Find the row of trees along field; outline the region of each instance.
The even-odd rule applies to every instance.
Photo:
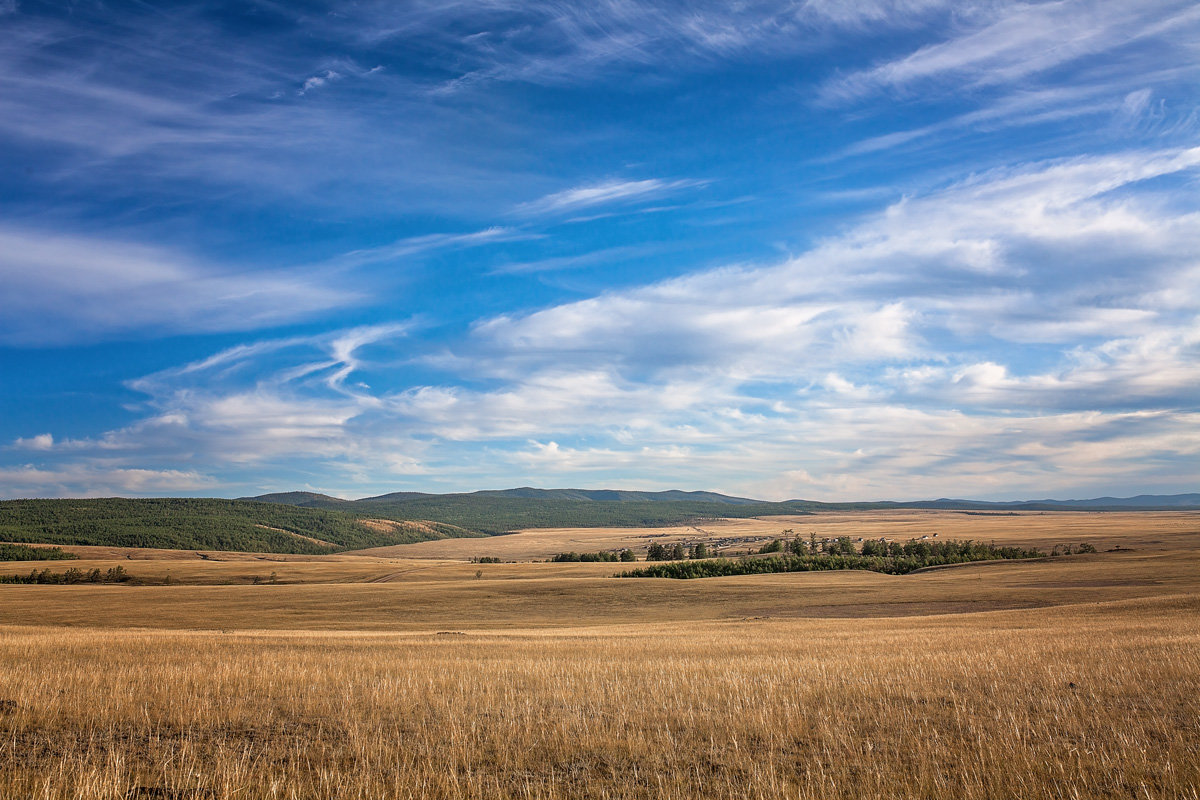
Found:
[[[0,575],[0,584],[40,584],[125,583],[134,579],[122,566],[117,566],[103,572],[98,567],[87,572],[73,567],[61,573],[52,572],[47,568],[40,571],[34,570],[26,575]]]
[[[551,561],[557,562],[633,562],[637,560],[635,553],[629,549],[624,549],[619,553],[608,551],[589,553],[567,552],[556,555]]]
[[[705,559],[711,556],[707,543],[699,542],[686,546],[682,543],[676,543],[669,547],[656,541],[649,546],[646,561],[675,561],[689,559]],[[636,554],[627,548],[619,552],[607,551],[591,553],[563,552],[550,559],[554,562],[634,562],[638,560]]]
[[[1002,547],[966,540],[911,540],[904,543],[865,539],[859,549],[849,537],[820,542],[813,539],[807,543],[797,537],[788,542],[778,538],[764,546],[759,553],[781,553],[767,558],[746,557],[729,559],[683,560],[659,564],[621,573],[621,577],[661,577],[682,579],[772,573],[857,569],[893,574],[905,574],[924,567],[989,560],[1041,558],[1047,555],[1040,550],[1015,547]]]
[[[65,551],[58,547],[35,547],[26,545],[0,542],[0,561],[30,561],[53,560],[65,560],[78,558],[75,554]]]

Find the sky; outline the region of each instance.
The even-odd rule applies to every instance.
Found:
[[[240,496],[301,489],[354,498],[394,491],[467,491],[518,486],[711,490],[764,499],[1076,498],[1200,489],[1200,7],[1190,0],[1013,2],[962,0],[651,2],[196,0],[184,3],[0,0],[0,496]]]

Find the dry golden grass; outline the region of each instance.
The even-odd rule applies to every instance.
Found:
[[[158,583],[170,572],[174,586],[0,586],[0,624],[24,624],[34,620],[54,625],[210,629],[435,630],[440,627],[496,628],[598,625],[755,617],[889,616],[1027,608],[1152,597],[1200,591],[1200,515],[1100,515],[1094,523],[1100,545],[1123,543],[1125,550],[1031,562],[997,562],[896,576],[862,572],[780,574],[685,581],[613,578],[621,564],[506,563],[478,565],[461,561],[354,556],[292,557],[216,554],[209,558],[134,559],[90,558],[76,562],[43,562],[52,569],[124,566],[136,577]],[[1069,526],[1078,516],[1066,515],[1062,537],[1044,528],[1031,529],[1030,540],[996,534],[997,541],[1028,543],[1085,540],[1086,533]],[[280,585],[248,586],[254,576],[266,579],[274,572]],[[895,524],[864,516],[862,526]],[[11,565],[14,571],[35,568],[27,563]]]
[[[1119,544],[1130,547],[1170,546],[1176,536],[1200,533],[1200,512],[1053,512],[969,513],[950,511],[895,510],[716,520],[681,527],[538,529],[487,539],[447,539],[357,551],[364,556],[449,559],[489,556],[515,560],[545,559],[566,551],[592,552],[630,547],[642,555],[651,542],[666,543],[704,541],[730,553],[741,553],[779,536],[789,529],[806,540],[813,533],[820,538],[843,536],[873,538],[884,537],[901,541],[937,533],[941,538],[970,539],[1048,548],[1056,544],[1088,542],[1103,550]]]
[[[1200,781],[1200,634],[1194,597],[1060,609],[898,620],[787,620],[455,635],[308,633],[211,633],[6,629],[0,639],[0,692],[6,700],[0,744],[0,795],[37,798],[210,797],[265,798],[779,798],[1087,798],[1098,797],[1195,798]]]
[[[613,578],[614,564],[476,564],[409,562],[408,571],[384,573],[391,581],[374,583],[202,586],[42,586],[0,585],[0,624],[40,623],[69,626],[199,629],[316,629],[433,631],[443,627],[491,629],[773,617],[844,617],[891,616],[1046,607],[1066,604],[1168,596],[1200,591],[1200,550],[1157,553],[1137,551],[1078,556],[1031,562],[995,562],[896,576],[865,572],[792,573],[684,581]]]
[[[825,535],[939,535],[1047,546],[1066,541],[1132,549],[1032,562],[997,562],[895,576],[858,572],[765,575],[689,581],[611,578],[616,564],[472,564],[431,549],[456,542],[408,546],[405,559],[375,556],[295,557],[78,549],[85,561],[46,563],[51,569],[118,565],[153,582],[170,570],[175,585],[0,585],[0,798],[494,798],[1200,798],[1200,514],[966,516],[920,512],[732,522],[722,527],[774,537],[782,527]],[[594,549],[579,540],[622,542],[663,531],[567,531],[468,541],[471,556],[492,544],[527,554]],[[275,571],[280,585],[246,585],[247,576]],[[7,564],[14,572],[44,565]]]

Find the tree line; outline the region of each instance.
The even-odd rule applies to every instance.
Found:
[[[133,576],[128,573],[123,567],[117,566],[103,572],[98,568],[88,571],[72,568],[60,573],[52,572],[47,568],[40,571],[34,570],[27,575],[0,575],[0,584],[76,584],[89,583],[93,584],[108,583],[124,583],[133,580]]]
[[[826,542],[804,542],[797,537],[787,544],[777,539],[764,546],[761,553],[781,553],[767,558],[744,557],[737,559],[682,560],[650,566],[621,573],[619,577],[661,577],[683,579],[773,573],[858,569],[891,574],[905,574],[924,567],[984,560],[1041,558],[1047,554],[1039,550],[1007,546],[1002,547],[966,540],[944,540],[940,541],[914,540],[904,543],[866,540],[858,550],[848,537]]]
[[[994,558],[1022,558],[1031,556],[1019,555],[994,555],[998,553],[1012,553],[1041,552],[1009,547],[998,547],[971,540],[940,540],[927,538],[913,539],[903,542],[880,539],[865,539],[858,545],[848,536],[831,539],[819,539],[812,533],[807,541],[796,535],[790,539],[777,538],[765,544],[757,551],[761,554],[784,553],[799,556],[833,555],[890,558],[912,558],[924,561],[947,559],[944,563],[958,563],[971,560],[986,560]]]
[[[635,553],[628,548],[618,552],[604,551],[592,553],[565,552],[554,556],[550,561],[555,562],[633,562],[637,560]]]
[[[54,560],[66,560],[79,558],[76,554],[65,551],[58,547],[35,547],[27,545],[10,543],[0,543],[0,561],[31,561]]]

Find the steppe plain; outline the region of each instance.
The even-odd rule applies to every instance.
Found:
[[[3,565],[6,571],[124,566],[137,585],[0,585],[0,796],[40,798],[214,797],[224,798],[595,797],[1200,798],[1200,512],[980,513],[904,510],[709,521],[682,528],[537,530],[486,539],[442,540],[323,557],[76,547],[80,561]],[[785,532],[803,537],[963,538],[1040,547],[1089,543],[1099,552],[1030,561],[971,564],[894,576],[863,572],[794,573],[682,581],[616,578],[620,563],[545,563],[553,554],[704,540],[724,553],[742,554]]]

